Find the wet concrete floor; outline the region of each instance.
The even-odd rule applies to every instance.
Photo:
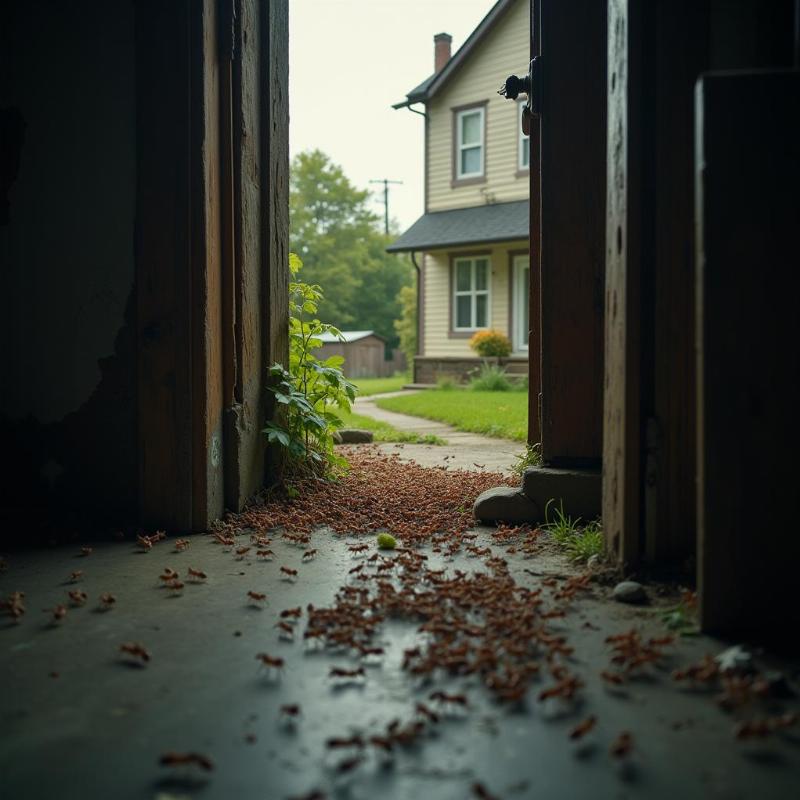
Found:
[[[77,546],[12,555],[0,581],[0,596],[23,590],[28,611],[18,623],[0,617],[0,771],[3,799],[132,798],[272,799],[300,796],[315,790],[341,800],[469,800],[477,781],[498,798],[600,799],[605,798],[794,798],[800,796],[800,737],[785,735],[750,744],[734,741],[731,720],[707,694],[677,689],[668,672],[725,645],[704,637],[680,640],[668,665],[620,692],[609,691],[598,675],[610,662],[605,637],[636,626],[649,634],[664,634],[656,608],[631,608],[610,602],[608,588],[596,585],[554,629],[562,629],[576,649],[570,666],[587,684],[576,707],[537,702],[538,682],[521,708],[496,705],[477,677],[444,677],[424,686],[401,670],[403,650],[419,640],[413,623],[386,622],[378,639],[387,653],[366,668],[366,678],[344,686],[330,681],[330,666],[356,667],[352,657],[305,650],[300,630],[295,641],[282,640],[275,625],[283,608],[328,605],[358,559],[346,548],[355,540],[319,530],[311,538],[318,557],[304,564],[301,550],[275,536],[273,562],[240,559],[209,536],[194,536],[186,552],[175,553],[169,540],[142,554],[129,542],[97,544],[89,557],[77,557]],[[417,745],[385,761],[370,751],[352,773],[338,775],[336,765],[356,751],[328,752],[326,738],[380,733],[394,718],[413,719],[415,703],[436,689],[465,692],[469,709],[448,711]],[[568,575],[572,570],[558,554],[524,559],[492,544],[488,529],[479,529],[478,544],[508,558],[511,575],[523,586],[536,587],[547,574]],[[207,572],[208,580],[173,596],[159,584],[158,576],[167,565],[184,575],[189,565]],[[161,767],[158,760],[165,751],[200,751],[214,759],[214,772]],[[87,591],[88,605],[71,609],[59,624],[44,610],[65,602],[67,589]],[[119,644],[138,640],[153,654],[145,667],[132,666],[120,659]],[[482,560],[461,555],[445,563],[427,547],[430,568],[485,570]],[[624,729],[634,736],[634,752],[621,764],[608,755],[609,743]],[[597,728],[580,744],[569,742],[568,731],[589,713],[598,716]],[[265,651],[286,659],[280,676],[259,669],[255,654]],[[279,708],[295,702],[302,706],[298,722],[289,725]],[[101,592],[112,592],[118,600],[109,612],[96,609]],[[263,608],[246,601],[248,590],[267,593]],[[298,569],[297,582],[281,580],[280,565]],[[66,581],[72,570],[84,570],[84,578],[74,586]]]

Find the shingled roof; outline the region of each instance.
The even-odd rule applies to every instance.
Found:
[[[529,233],[529,200],[491,204],[467,208],[426,213],[421,217],[391,245],[386,248],[388,252],[403,252],[429,250],[447,247],[528,239]]]

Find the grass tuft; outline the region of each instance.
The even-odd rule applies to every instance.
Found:
[[[504,392],[512,390],[512,384],[503,368],[493,365],[482,364],[478,375],[470,381],[469,388],[474,391],[502,391]]]
[[[511,467],[511,471],[516,475],[521,478],[528,467],[532,467],[541,466],[543,462],[541,454],[541,443],[527,444],[525,452],[518,456],[515,464]]]
[[[553,541],[564,549],[569,558],[576,562],[586,562],[591,556],[602,553],[604,548],[604,538],[600,521],[596,520],[580,527],[580,517],[574,520],[563,512],[563,502],[556,508],[554,499],[550,499],[545,508],[545,523],[541,528],[549,533]],[[552,503],[554,508],[552,521],[548,513]]]

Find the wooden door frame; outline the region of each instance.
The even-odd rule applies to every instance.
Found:
[[[137,202],[136,251],[139,490],[140,521],[146,526],[179,531],[204,529],[227,508],[237,509],[270,478],[262,427],[271,414],[265,369],[275,361],[286,363],[288,355],[288,4],[243,0],[162,3],[157,0],[140,0],[136,5],[137,124]]]

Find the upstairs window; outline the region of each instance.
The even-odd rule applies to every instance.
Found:
[[[456,113],[456,130],[455,153],[456,165],[455,176],[457,180],[483,177],[484,173],[485,153],[485,108],[481,106],[462,110]]]
[[[518,102],[517,131],[518,129],[518,169],[520,172],[529,170],[530,166],[530,141],[529,136],[525,135],[522,130],[522,113],[525,103],[523,102]]]
[[[489,326],[489,261],[487,257],[454,258],[453,265],[453,331],[471,331]]]

